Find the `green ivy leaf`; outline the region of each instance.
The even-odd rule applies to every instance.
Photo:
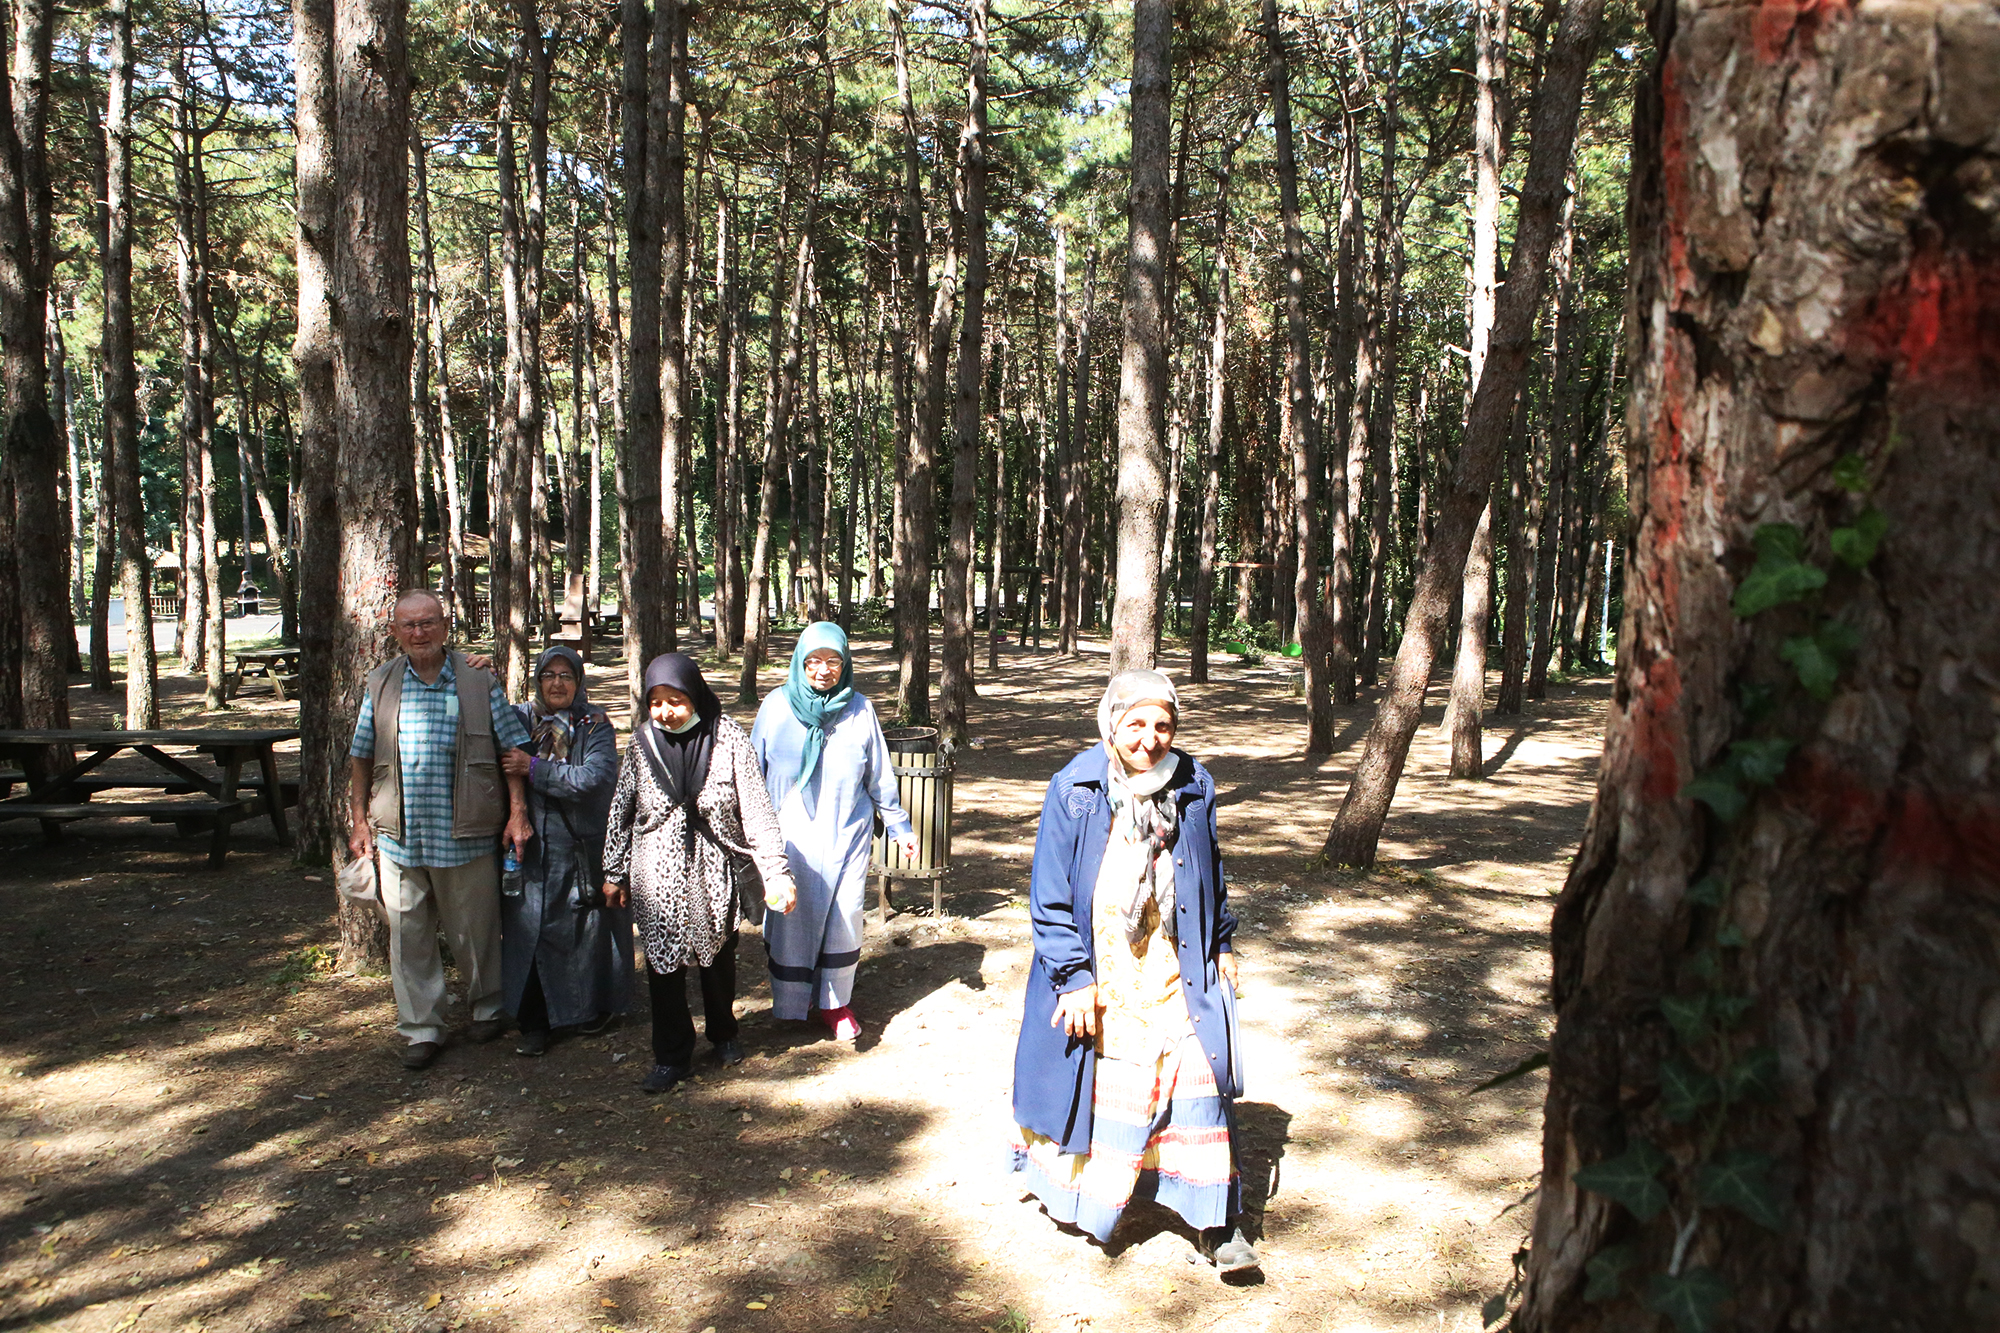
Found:
[[[1771,608],[1800,600],[1826,584],[1825,572],[1801,562],[1772,568],[1759,567],[1752,570],[1739,586],[1733,601],[1734,612],[1738,618],[1749,619]]]
[[[1836,557],[1856,570],[1863,569],[1872,561],[1889,526],[1887,516],[1872,506],[1863,511],[1852,525],[1834,529],[1830,535],[1830,545]]]
[[[1723,823],[1733,823],[1747,807],[1748,799],[1740,788],[1733,768],[1725,765],[1691,780],[1683,789],[1682,795],[1708,806]]]
[[[1762,720],[1769,712],[1777,697],[1777,691],[1772,685],[1744,682],[1738,687],[1739,707],[1746,720],[1754,724]]]
[[[1795,743],[1789,739],[1778,738],[1774,739],[1737,741],[1730,746],[1728,763],[1739,773],[1745,782],[1759,786],[1771,786],[1782,775],[1786,761]]]
[[[1727,1281],[1711,1268],[1696,1268],[1685,1271],[1677,1276],[1657,1275],[1651,1279],[1645,1299],[1647,1307],[1672,1319],[1679,1333],[1708,1333],[1714,1326],[1714,1313],[1731,1293]]]
[[[1825,572],[1802,561],[1803,539],[1797,528],[1783,523],[1759,527],[1753,538],[1758,554],[1757,562],[1739,585],[1733,604],[1735,614],[1740,618],[1748,619],[1772,607],[1795,601],[1825,585]]]
[[[1690,1047],[1696,1045],[1707,1035],[1709,1027],[1709,993],[1704,992],[1689,996],[1667,996],[1662,998],[1660,1005],[1663,1014],[1683,1044]]]
[[[1720,975],[1720,956],[1713,948],[1704,948],[1692,955],[1689,964],[1689,975],[1699,982],[1712,983]]]
[[[1718,928],[1716,935],[1716,943],[1723,948],[1736,949],[1744,947],[1747,940],[1741,929],[1732,922],[1726,922]]]
[[[1735,1029],[1752,1006],[1752,998],[1746,995],[1717,993],[1709,996],[1709,1010],[1724,1029]]]
[[[1760,563],[1793,563],[1799,561],[1804,548],[1803,535],[1796,526],[1788,524],[1764,524],[1753,533],[1753,543],[1758,553]]]
[[[1784,1220],[1783,1211],[1768,1178],[1775,1161],[1770,1155],[1755,1150],[1739,1149],[1727,1153],[1702,1167],[1697,1179],[1698,1195],[1704,1203],[1733,1209],[1758,1225],[1772,1231],[1780,1230]]]
[[[1662,1210],[1668,1202],[1667,1188],[1656,1178],[1669,1162],[1667,1155],[1645,1139],[1635,1139],[1624,1154],[1578,1169],[1571,1179],[1579,1187],[1608,1197],[1621,1204],[1641,1221],[1648,1221]]]
[[[1720,1093],[1716,1078],[1675,1055],[1669,1055],[1662,1062],[1660,1068],[1660,1112],[1675,1123],[1684,1123],[1692,1119],[1704,1107],[1714,1102]]]
[[[1720,907],[1724,894],[1724,885],[1720,875],[1710,874],[1697,881],[1689,887],[1687,894],[1688,900],[1700,906],[1712,908]]]
[[[1615,1299],[1622,1294],[1624,1276],[1639,1258],[1634,1246],[1622,1243],[1607,1247],[1592,1256],[1586,1263],[1587,1284],[1582,1298],[1589,1303]]]
[[[1751,1049],[1730,1064],[1723,1074],[1721,1084],[1724,1095],[1731,1100],[1753,1100],[1763,1102],[1775,1100],[1779,1089],[1779,1066],[1775,1050],[1767,1046],[1759,1046]]]
[[[1831,477],[1834,484],[1847,491],[1858,494],[1868,489],[1869,483],[1865,461],[1859,454],[1849,453],[1840,457],[1833,466]]]
[[[1840,664],[1828,655],[1815,636],[1798,636],[1784,640],[1779,651],[1781,658],[1791,664],[1802,687],[1817,700],[1824,701],[1830,699],[1840,671]]]

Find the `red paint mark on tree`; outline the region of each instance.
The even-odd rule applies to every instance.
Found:
[[[1812,754],[1791,765],[1781,798],[1821,827],[1828,841],[1852,845],[1880,839],[1875,865],[1929,871],[1973,883],[2000,885],[2000,804],[1990,798],[1941,795],[1908,784],[1888,791],[1860,783],[1848,768],[1821,754]]]
[[[1668,801],[1677,798],[1683,785],[1679,755],[1684,731],[1679,711],[1681,683],[1676,662],[1670,657],[1659,657],[1647,667],[1644,687],[1635,701],[1633,749],[1643,758],[1644,774],[1640,784],[1641,797],[1648,801]]]
[[[2000,262],[1948,253],[1927,245],[1915,252],[1904,275],[1870,300],[1851,336],[1851,345],[1864,356],[1893,362],[1897,379],[1931,389],[1986,394],[2000,379]]]
[[[1767,63],[1774,63],[1781,59],[1796,38],[1807,53],[1812,53],[1818,34],[1836,19],[1845,16],[1849,7],[1847,0],[1761,0],[1752,23],[1753,47],[1758,58]]]

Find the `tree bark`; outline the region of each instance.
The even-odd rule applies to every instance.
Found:
[[[1368,462],[1372,499],[1368,537],[1368,567],[1359,669],[1360,683],[1371,688],[1377,683],[1390,594],[1388,566],[1395,530],[1396,491],[1394,481],[1404,259],[1401,200],[1397,174],[1401,73],[1404,37],[1403,4],[1397,0],[1391,6],[1392,35],[1380,106],[1381,128],[1380,198],[1374,256],[1378,297],[1376,375],[1380,385],[1371,408]]]
[[[689,251],[686,200],[687,13],[680,0],[656,0],[656,21],[667,25],[669,54],[665,86],[653,88],[654,98],[664,93],[664,105],[649,105],[658,151],[649,156],[649,191],[659,200],[662,346],[659,374],[662,423],[660,446],[660,512],[663,579],[655,594],[664,606],[662,651],[673,651],[677,645],[677,596],[681,538],[679,516],[688,440],[688,347],[686,335],[686,277]],[[691,560],[689,576],[699,586],[698,570]]]
[[[1497,715],[1516,716],[1521,712],[1528,659],[1529,601],[1535,563],[1531,513],[1533,504],[1530,459],[1534,444],[1529,429],[1528,396],[1525,391],[1517,401],[1513,437],[1508,449],[1507,566],[1502,624],[1502,675],[1494,710]]]
[[[1553,922],[1555,1031],[1545,1123],[1543,1183],[1516,1329],[1571,1333],[1653,1326],[1649,1308],[1690,1299],[1707,1325],[1751,1332],[1975,1329],[2000,1323],[1993,1031],[1994,724],[1985,684],[2000,656],[1994,547],[1984,539],[2000,482],[1991,248],[1999,235],[1984,144],[2000,108],[1989,82],[1956,74],[2000,64],[2000,37],[1991,25],[1930,7],[1797,14],[1656,5],[1655,60],[1635,114],[1629,347],[1633,532],[1619,663],[1596,804]],[[1582,1168],[1640,1164],[1633,1203]]]
[[[649,160],[665,146],[655,143],[648,107],[649,91],[672,56],[671,29],[664,15],[648,16],[645,0],[621,0],[623,178],[630,294],[630,336],[626,341],[624,426],[618,430],[617,476],[620,558],[619,602],[623,619],[628,687],[636,709],[641,698],[644,665],[664,650],[674,609],[658,595],[666,576],[660,489],[664,416],[660,393],[662,284],[659,207]]]
[[[902,465],[898,470],[893,595],[898,658],[897,719],[906,725],[930,722],[930,685],[929,579],[935,500],[934,439],[923,423],[934,368],[924,318],[932,297],[927,250],[924,241],[920,140],[911,84],[904,0],[885,0],[885,14],[890,30],[902,134],[903,179],[896,222],[896,267],[901,291],[892,338],[898,399],[896,408]]]
[[[939,691],[941,737],[955,746],[968,737],[967,720],[975,688],[972,676],[975,635],[970,612],[984,379],[985,314],[988,274],[986,199],[987,183],[986,102],[988,0],[970,0],[967,8],[969,39],[966,113],[960,136],[958,163],[964,258],[963,310],[959,333],[954,404],[952,488],[942,594],[943,647]]]
[[[74,649],[74,630],[62,568],[60,473],[63,449],[49,405],[46,362],[47,294],[52,266],[51,193],[46,151],[54,7],[46,0],[15,0],[13,49],[4,120],[0,128],[0,387],[5,397],[5,467],[12,492],[11,533],[6,535],[15,575],[17,656],[18,700],[0,700],[0,713],[14,713],[27,728],[67,727],[67,666]],[[45,761],[52,765],[68,762],[67,749],[53,746]]]
[[[1565,0],[1537,96],[1514,245],[1505,284],[1498,298],[1491,346],[1468,416],[1466,433],[1413,596],[1391,676],[1324,851],[1336,865],[1372,865],[1383,825],[1420,719],[1422,699],[1480,517],[1501,464],[1514,401],[1528,361],[1587,71],[1597,43],[1604,0]]]
[[[109,36],[106,119],[106,241],[103,263],[104,301],[104,446],[109,463],[111,500],[118,527],[118,550],[126,632],[125,721],[128,730],[158,727],[157,664],[150,619],[152,568],[148,552],[138,441],[139,430],[132,294],[132,100],[135,57],[129,0],[108,0],[106,13]],[[301,195],[304,191],[306,149],[301,148]],[[300,267],[303,294],[308,268],[302,253]],[[300,328],[305,329],[305,301],[302,294]]]
[[[1335,743],[1329,676],[1335,646],[1320,595],[1318,564],[1320,537],[1320,472],[1319,423],[1313,386],[1304,291],[1304,237],[1299,212],[1296,159],[1293,142],[1287,59],[1276,0],[1263,0],[1262,25],[1268,60],[1267,75],[1273,114],[1283,230],[1284,298],[1287,335],[1285,365],[1289,410],[1288,442],[1292,465],[1297,549],[1292,590],[1301,654],[1308,719],[1307,754],[1330,754]]]
[[[1116,488],[1116,599],[1112,615],[1109,671],[1153,666],[1159,632],[1162,522],[1167,475],[1165,448],[1167,379],[1167,261],[1171,222],[1169,202],[1172,18],[1169,0],[1136,0],[1134,14],[1128,264],[1123,304],[1123,335],[1118,394],[1118,462]]]

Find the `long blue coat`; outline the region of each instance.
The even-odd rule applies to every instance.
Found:
[[[1051,1023],[1060,995],[1095,983],[1095,959],[1091,925],[1095,886],[1112,827],[1107,790],[1109,756],[1101,743],[1070,762],[1050,782],[1042,809],[1032,864],[1030,905],[1035,955],[1026,987],[1023,1020],[1016,1053],[1013,1102],[1017,1124],[1058,1142],[1065,1153],[1089,1152],[1096,1055],[1090,1038],[1073,1038]],[[1233,991],[1220,979],[1216,958],[1231,949],[1237,921],[1229,909],[1217,835],[1215,783],[1206,768],[1177,749],[1179,767],[1168,788],[1179,806],[1179,836],[1174,850],[1179,964],[1190,1015],[1220,1092],[1229,1099],[1242,1095],[1241,1063]]]

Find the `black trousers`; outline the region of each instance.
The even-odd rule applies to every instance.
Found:
[[[737,1038],[739,1025],[733,1011],[738,937],[733,931],[713,962],[707,967],[675,969],[664,973],[647,968],[652,1020],[652,1045],[655,1064],[685,1069],[692,1065],[697,1034],[688,1003],[688,972],[698,973],[707,1040],[717,1045]]]

